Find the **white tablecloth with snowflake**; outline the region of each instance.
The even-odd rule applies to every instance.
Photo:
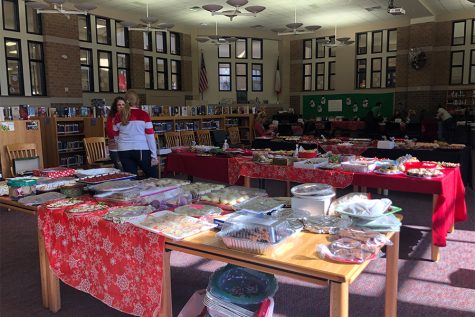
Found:
[[[40,206],[38,214],[39,219],[38,224],[44,238],[46,251],[52,270],[61,281],[73,287],[90,294],[110,306],[123,312],[139,316],[151,316],[160,309],[162,286],[162,269],[164,246],[164,238],[156,234],[141,229],[129,224],[115,224],[102,219],[103,211],[85,215],[76,215],[67,213],[62,210],[50,210]]]

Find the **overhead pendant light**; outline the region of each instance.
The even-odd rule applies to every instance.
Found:
[[[218,24],[216,20],[215,22],[215,33],[216,34],[207,36],[201,35],[200,35],[196,37],[196,41],[200,43],[205,43],[209,41],[213,44],[219,45],[223,44],[232,43],[238,41],[238,38],[231,36],[227,37],[218,35]]]
[[[323,44],[323,46],[331,47],[335,47],[348,46],[355,43],[356,42],[349,37],[337,37],[337,27],[335,24],[335,35],[332,37],[327,37],[319,39],[317,39],[317,43]]]
[[[289,35],[296,35],[313,33],[320,29],[322,27],[318,25],[313,25],[307,26],[303,28],[303,23],[297,22],[297,19],[296,8],[294,8],[294,22],[289,24],[285,25],[285,28],[280,28],[272,29],[272,31],[276,32],[278,36]]]
[[[247,12],[243,12],[239,10],[249,2],[246,0],[229,0],[225,3],[235,8],[231,9],[227,9],[222,11],[219,10],[223,9],[223,6],[214,4],[203,5],[202,8],[210,12],[213,16],[218,15],[223,15],[228,17],[231,21],[237,16],[251,16],[256,17],[258,13],[262,12],[265,8],[264,6],[260,6],[256,5],[252,6],[248,6],[244,8]]]
[[[127,27],[129,31],[139,31],[148,32],[163,31],[167,31],[175,26],[174,24],[168,23],[163,23],[155,24],[159,21],[158,17],[150,16],[149,13],[149,5],[147,1],[146,6],[146,17],[139,19],[145,25],[136,25],[138,23],[125,21],[120,23],[125,27]]]
[[[69,16],[70,15],[87,15],[91,11],[98,7],[94,5],[89,3],[79,3],[75,5],[77,10],[70,10],[63,8],[63,4],[67,1],[63,0],[44,0],[49,4],[31,1],[25,4],[35,10],[39,14],[61,14]]]

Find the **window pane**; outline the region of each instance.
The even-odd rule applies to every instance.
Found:
[[[247,91],[247,77],[236,77],[236,90],[239,91]]]
[[[29,55],[30,59],[35,60],[43,60],[42,51],[42,47],[41,43],[35,43],[29,42]]]
[[[387,60],[386,80],[386,87],[395,87],[396,83],[396,57],[388,57]]]
[[[89,65],[91,64],[91,60],[90,51],[85,49],[81,49],[80,52],[80,63],[84,65]]]
[[[330,90],[334,90],[335,88],[335,76],[334,74],[330,74],[329,77],[329,85],[328,89]]]
[[[124,47],[128,46],[127,40],[127,36],[126,32],[127,32],[126,28],[123,26],[118,22],[116,22],[116,41],[117,46]]]
[[[473,19],[472,22],[472,44],[475,44],[475,19]]]
[[[171,61],[171,72],[173,73],[177,73],[181,70],[179,68],[178,70],[178,66],[179,64],[175,61]]]
[[[9,58],[19,58],[20,56],[19,42],[15,41],[5,40],[6,50],[6,56]]]
[[[372,32],[372,53],[381,53],[382,51],[382,31],[378,31],[376,32]]]
[[[89,67],[85,66],[81,66],[81,76],[82,90],[85,91],[91,91],[92,83],[90,82],[91,76],[91,72]]]
[[[166,89],[166,77],[164,73],[158,73],[157,79],[157,83],[158,89]]]
[[[461,21],[457,22],[454,22],[453,25],[452,44],[453,45],[464,45],[465,41],[465,21]]]
[[[305,40],[304,43],[304,59],[308,59],[312,58],[312,40]]]
[[[393,68],[396,67],[396,57],[389,57],[388,60],[388,66],[389,68]]]
[[[320,75],[324,75],[325,68],[325,64],[323,63],[317,63],[317,74]]]
[[[23,81],[20,64],[19,61],[15,61],[9,60],[7,62],[7,76],[9,88],[9,94],[12,95],[18,95],[22,94],[22,81]]]
[[[44,67],[42,63],[40,62],[30,62],[30,69],[31,75],[30,73],[31,81],[31,89],[32,95],[45,95],[43,77],[44,71]]]
[[[79,40],[84,41],[91,41],[90,36],[90,27],[89,20],[88,16],[78,16],[78,26],[79,36]]]
[[[247,64],[236,64],[236,75],[246,75],[247,73]]]
[[[320,58],[324,58],[325,56],[325,46],[323,46],[323,43],[318,43],[319,39],[325,39],[323,38],[319,38],[316,43],[317,47],[317,56],[315,57]]]
[[[149,51],[153,50],[152,49],[151,32],[143,32],[143,40],[144,44],[143,49]]]
[[[110,70],[108,69],[101,68],[99,71],[99,81],[100,91],[109,91],[110,89]]]
[[[470,67],[470,82],[471,84],[475,83],[475,65],[474,65]]]
[[[330,62],[329,65],[329,73],[332,74],[336,73],[335,66],[336,68],[336,63],[334,62]]]
[[[231,76],[219,76],[219,90],[222,91],[227,91],[231,90],[230,77]]]
[[[110,40],[108,23],[109,21],[105,19],[96,18],[96,23],[97,39],[97,43],[104,44],[110,44]]]
[[[375,59],[372,59],[372,71],[381,71],[381,59],[379,58]]]
[[[118,88],[119,92],[123,92],[127,91],[127,86],[128,74],[127,70],[123,69],[119,69],[121,70],[118,70]]]
[[[41,34],[42,30],[41,29],[41,14],[37,14],[35,10],[29,6],[27,4],[25,7],[27,15],[27,32],[37,34]]]
[[[388,46],[387,50],[390,51],[397,51],[397,30],[388,30]]]
[[[308,76],[312,74],[312,65],[310,64],[305,64],[304,67],[304,75]]]
[[[366,88],[366,59],[361,59],[363,60],[357,60],[357,88]]]
[[[99,66],[102,67],[110,67],[110,53],[104,52],[98,52],[99,56]]]
[[[145,72],[145,87],[146,89],[150,89],[152,88],[151,77],[151,73],[149,72]]]
[[[176,74],[172,74],[171,77],[171,90],[180,90],[180,75]]]
[[[306,91],[311,90],[311,77],[304,77],[304,90]]]
[[[170,53],[175,55],[179,55],[180,53],[180,37],[179,33],[170,32]]]
[[[230,58],[231,56],[230,49],[230,45],[228,44],[220,44],[218,47],[218,57],[221,58]]]
[[[144,69],[145,71],[149,71],[151,70],[151,66],[150,57],[144,57]]]
[[[157,59],[157,72],[164,72],[165,70],[165,60],[161,59]]]
[[[9,1],[3,0],[3,17],[4,29],[8,30],[19,31],[18,7],[18,3],[15,1]]]
[[[335,57],[336,55],[336,49],[332,47],[330,47],[328,48],[329,54],[330,57]],[[336,41],[335,36],[332,36],[328,38],[330,39],[331,43],[335,43]]]
[[[379,72],[375,73],[372,73],[372,87],[375,88],[379,88],[381,85],[381,73]]]
[[[128,66],[128,55],[124,54],[117,54],[117,66],[120,68],[127,68]]]
[[[219,74],[222,75],[230,75],[230,68],[229,64],[219,64]]]
[[[457,66],[463,66],[464,54],[464,52],[453,52],[452,55],[452,65]]]
[[[261,91],[263,90],[262,85],[262,77],[253,77],[252,82],[253,87],[252,88],[253,91]]]
[[[236,58],[240,59],[244,59],[247,58],[247,39],[239,39],[235,42],[236,48]]]
[[[453,84],[462,84],[463,76],[462,68],[460,67],[453,67],[451,70],[451,79],[450,83]]]
[[[166,51],[166,36],[165,32],[156,32],[156,48],[157,52],[165,53]]]
[[[366,54],[367,52],[367,34],[365,33],[361,33],[357,35],[357,54]]]
[[[262,59],[262,40],[254,39],[253,39],[251,43],[252,43],[252,58],[255,59]]]
[[[263,76],[262,71],[262,65],[258,64],[253,64],[252,67],[252,76]]]
[[[316,89],[319,90],[324,90],[324,77],[322,74],[321,76],[317,76],[316,81],[316,85],[317,85]]]

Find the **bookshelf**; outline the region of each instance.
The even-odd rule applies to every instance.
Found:
[[[83,142],[83,138],[97,136],[105,137],[104,122],[103,118],[81,117],[46,117],[41,119],[43,151],[45,153],[44,162],[46,167],[50,167],[61,166],[77,168],[86,164],[86,154]]]

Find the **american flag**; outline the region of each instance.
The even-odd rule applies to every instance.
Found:
[[[201,95],[205,90],[209,89],[208,88],[208,84],[207,73],[205,65],[203,53],[201,53],[201,62],[199,80],[199,91]]]

